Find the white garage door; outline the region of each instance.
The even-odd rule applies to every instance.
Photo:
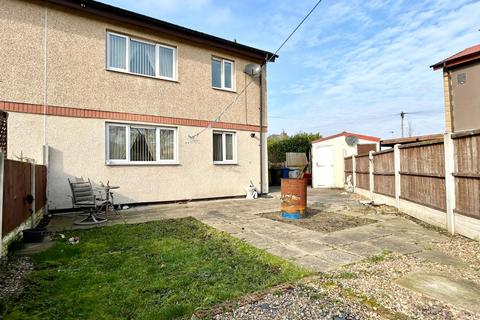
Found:
[[[321,187],[325,188],[334,187],[335,182],[334,179],[334,150],[333,146],[315,146],[314,151],[313,167],[314,183],[314,187]]]

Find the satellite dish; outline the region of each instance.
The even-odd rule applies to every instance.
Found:
[[[347,145],[352,146],[353,146],[357,145],[359,141],[358,137],[354,136],[347,136],[346,135],[345,140],[347,144]]]
[[[247,64],[244,69],[244,72],[249,75],[253,77],[258,76],[260,75],[261,71],[261,66],[257,64],[253,64]]]

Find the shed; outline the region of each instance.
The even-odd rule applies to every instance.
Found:
[[[312,186],[315,188],[330,188],[334,187],[343,188],[345,183],[344,178],[344,158],[350,156],[362,153],[366,153],[371,150],[375,151],[379,149],[379,145],[380,139],[376,137],[348,132],[343,132],[316,140],[312,142]]]

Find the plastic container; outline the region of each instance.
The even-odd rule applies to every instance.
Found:
[[[42,242],[47,233],[47,229],[45,228],[36,228],[34,229],[26,229],[22,231],[23,235],[23,242],[26,243],[33,243]]]
[[[288,219],[300,219],[305,217],[305,213],[307,201],[307,185],[305,179],[281,179],[281,214],[283,218]]]
[[[300,174],[300,170],[296,169],[292,169],[294,170],[290,170],[289,174],[289,178],[293,179],[298,178]]]
[[[258,194],[256,190],[255,186],[251,185],[244,189],[246,189],[246,199],[256,199],[258,198]]]
[[[289,168],[282,168],[281,171],[282,174],[281,177],[287,179],[289,178],[289,174],[290,170]]]

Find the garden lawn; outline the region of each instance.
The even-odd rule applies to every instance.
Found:
[[[134,225],[119,225],[68,233],[67,237],[80,236],[80,243],[76,245],[67,244],[62,238],[51,248],[32,257],[35,269],[27,277],[25,288],[20,295],[0,302],[0,314],[9,319],[167,319],[191,315],[196,310],[207,309],[215,304],[281,283],[291,281],[307,275],[308,271],[211,228],[192,218],[166,220]]]

